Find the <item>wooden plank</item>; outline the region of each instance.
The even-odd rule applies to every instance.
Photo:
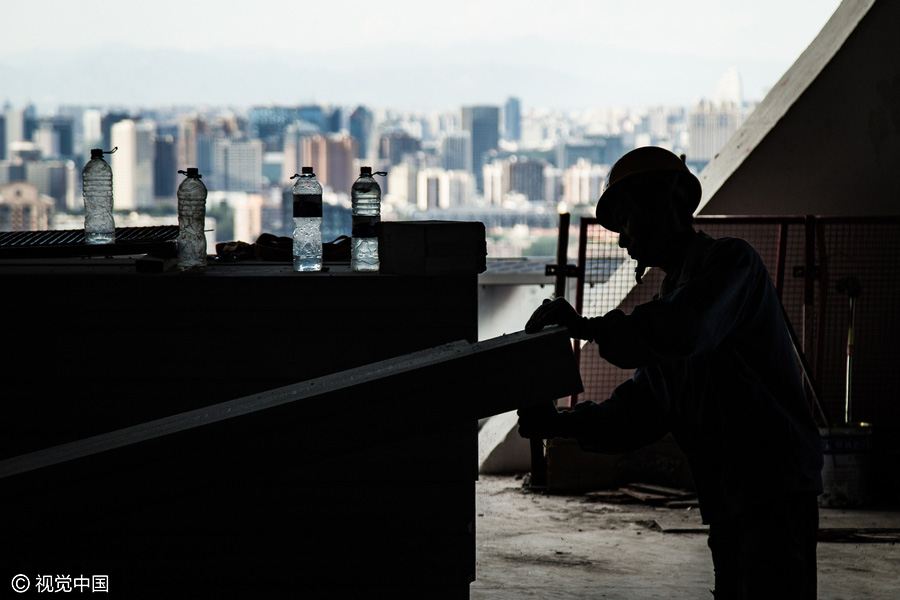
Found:
[[[639,483],[630,483],[627,487],[633,490],[659,495],[673,500],[678,499],[685,499],[697,496],[694,492],[655,484]]]
[[[567,330],[556,328],[529,335],[522,332],[473,344],[460,341],[259,394],[176,415],[107,434],[0,461],[0,482],[22,473],[167,438],[175,438],[202,428],[207,442],[220,443],[229,437],[267,434],[274,430],[290,433],[289,438],[277,440],[292,450],[334,454],[416,433],[417,428],[466,422],[583,391]],[[325,449],[324,441],[333,439],[336,425],[344,438],[339,446]],[[266,443],[277,443],[274,437]]]
[[[670,499],[667,495],[655,494],[633,489],[626,487],[623,488],[619,488],[619,492],[632,497],[644,503],[660,505],[664,502]]]

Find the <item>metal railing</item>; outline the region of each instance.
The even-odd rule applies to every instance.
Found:
[[[765,262],[801,349],[800,363],[806,363],[811,401],[820,405],[822,419],[832,421],[850,420],[900,425],[900,313],[897,299],[900,292],[900,217],[734,216],[705,216],[695,218],[695,226],[714,237],[737,236],[752,244]],[[597,316],[619,307],[628,314],[636,305],[652,300],[664,275],[659,269],[650,269],[639,286],[634,284],[635,263],[617,244],[617,235],[602,228],[595,218],[581,218],[575,306],[584,316]],[[586,391],[573,401],[606,399],[614,388],[633,373],[604,362],[590,345],[576,346]],[[852,415],[848,414],[852,394]]]

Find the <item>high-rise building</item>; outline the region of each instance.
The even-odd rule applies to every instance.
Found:
[[[26,136],[26,117],[24,109],[17,109],[8,104],[4,109],[4,137],[0,142],[3,146],[5,159],[11,157],[11,148],[14,143],[29,140]]]
[[[614,164],[624,152],[624,143],[620,136],[610,136],[596,135],[567,140],[558,144],[556,150],[556,166],[564,170],[578,163],[579,160],[585,160],[595,164]]]
[[[372,113],[369,109],[364,106],[358,106],[351,114],[349,118],[349,131],[351,136],[357,140],[357,158],[364,159],[369,157],[372,150],[371,146],[372,140],[372,133],[374,121]]]
[[[117,150],[108,157],[113,173],[113,185],[114,205],[116,209],[139,209],[152,206],[154,197],[153,183],[154,177],[154,144],[155,124],[150,121],[136,121],[129,119],[114,123],[110,130],[111,143]]]
[[[504,139],[511,141],[519,141],[521,138],[521,108],[520,99],[511,96],[507,101],[504,108]]]
[[[463,207],[469,205],[472,193],[473,181],[471,174],[466,171],[456,170],[450,171],[439,168],[418,169],[417,176],[416,206],[421,211],[440,210]]]
[[[441,180],[441,195],[447,198],[447,203],[450,208],[466,207],[470,205],[474,194],[474,178],[472,174],[464,170],[446,170]]]
[[[10,160],[4,160],[0,161],[0,185],[17,182],[27,181],[25,167],[25,163],[20,159],[12,159]]]
[[[8,156],[6,146],[6,119],[5,112],[0,112],[0,161],[6,160]]]
[[[471,133],[464,131],[446,134],[441,143],[441,166],[447,170],[470,170],[472,163],[472,148]]]
[[[496,161],[486,164],[482,168],[482,194],[486,203],[491,206],[501,206],[504,200],[503,177],[503,170],[500,161]]]
[[[502,161],[504,194],[511,192],[523,194],[532,202],[544,201],[544,162],[515,157]]]
[[[388,186],[390,192],[384,196],[385,201],[398,207],[417,206],[417,178],[419,169],[417,165],[413,164],[404,163],[395,166],[390,169],[387,176]]]
[[[42,156],[47,159],[73,159],[75,154],[74,133],[74,124],[71,118],[59,116],[55,117],[44,117],[36,120],[36,127],[32,134],[32,140],[41,147]]]
[[[444,171],[440,169],[427,168],[418,171],[417,176],[417,208],[422,211],[432,210],[441,208],[446,209],[448,199],[440,197],[440,176]]]
[[[262,164],[264,144],[261,140],[234,140],[226,138],[216,138],[213,147],[213,163],[208,185],[212,189],[227,191],[245,192],[253,194],[261,192],[262,187]]]
[[[201,120],[195,115],[181,118],[178,127],[178,132],[176,146],[176,159],[180,169],[183,170],[192,167],[199,168],[197,152],[198,137],[203,133],[203,128]],[[204,174],[202,168],[199,173]]]
[[[53,199],[56,211],[63,212],[83,207],[83,204],[76,200],[76,184],[77,176],[80,176],[80,169],[76,169],[75,163],[69,160],[42,160],[25,162],[25,180],[36,186],[39,194]]]
[[[310,166],[310,157],[305,154],[305,147],[308,151],[308,146],[302,141],[306,138],[318,135],[318,128],[309,123],[298,121],[286,126],[284,133],[284,152],[281,175],[281,179],[284,184],[288,184],[292,176],[301,172],[303,166]]]
[[[419,139],[415,138],[404,132],[392,132],[381,136],[379,140],[379,149],[378,156],[379,158],[388,160],[390,165],[396,165],[408,161],[406,157],[411,154],[414,155],[421,150],[421,143]]]
[[[303,150],[304,156],[308,158],[308,166],[312,166],[321,184],[330,187],[334,192],[349,194],[350,189],[358,174],[354,168],[356,159],[357,149],[356,140],[347,135],[339,134],[332,134],[328,136],[318,135],[303,138],[302,142],[304,146]]]
[[[491,205],[501,205],[509,194],[514,194],[523,196],[532,202],[544,201],[545,185],[544,170],[546,165],[545,161],[531,160],[514,156],[503,160],[496,160],[483,168],[484,180],[484,198]]]
[[[54,212],[54,204],[53,199],[40,193],[34,184],[21,181],[0,186],[0,231],[37,231],[50,229]]]
[[[102,113],[99,109],[92,108],[84,110],[82,114],[82,135],[81,154],[79,157],[79,162],[87,162],[90,158],[90,150],[96,148],[101,148],[103,144]]]
[[[497,149],[499,142],[499,107],[493,106],[468,106],[462,108],[462,117],[461,122],[463,130],[469,132],[472,142],[472,165],[467,170],[475,174],[476,182],[476,189],[480,194],[484,189],[484,176],[482,167],[490,162],[490,154]]]
[[[595,204],[600,195],[609,167],[605,165],[596,165],[585,159],[579,159],[575,164],[564,170],[562,178],[563,200],[570,205]]]
[[[298,108],[298,114],[299,120],[305,121],[316,126],[324,133],[328,131],[327,116],[325,108],[319,105],[303,105]]]
[[[558,204],[563,198],[563,171],[549,163],[544,166],[544,197],[545,201],[551,204]]]
[[[154,194],[156,198],[175,198],[181,176],[177,172],[184,169],[178,168],[175,138],[170,134],[156,137],[154,144]]]
[[[720,104],[705,100],[696,104],[689,114],[688,123],[690,150],[688,154],[688,162],[699,167],[710,161],[720,150],[736,131],[743,121],[743,112],[740,107],[732,103]]]
[[[248,112],[249,124],[252,137],[260,139],[266,144],[266,152],[281,151],[285,140],[286,128],[290,125],[303,120],[317,132],[323,132],[327,129],[326,118],[322,107],[318,106],[295,107],[273,106],[254,107]]]
[[[131,116],[127,113],[113,112],[104,114],[101,118],[101,126],[102,142],[99,147],[105,150],[111,150],[114,146],[111,133],[113,125],[121,121],[127,120],[131,120]],[[91,158],[89,152],[86,153],[87,159]]]

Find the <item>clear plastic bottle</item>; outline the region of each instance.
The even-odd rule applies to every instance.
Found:
[[[351,270],[359,272],[379,272],[380,264],[378,250],[378,237],[380,222],[381,189],[373,177],[371,167],[363,166],[358,178],[351,188],[352,216],[351,255]],[[374,174],[385,175],[383,171]]]
[[[184,273],[205,273],[207,262],[207,243],[204,228],[207,193],[207,189],[201,180],[201,175],[196,168],[188,168],[187,171],[177,171],[187,176],[181,183],[177,191],[178,203],[178,222],[179,226],[177,260],[177,270]]]
[[[290,178],[297,180],[292,189],[293,201],[293,266],[295,271],[321,271],[323,254],[321,229],[322,223],[322,186],[318,181],[311,167],[302,167],[301,174],[296,174]]]
[[[105,152],[101,149],[91,149],[91,160],[83,167],[83,196],[85,211],[84,231],[86,244],[107,244],[115,242],[115,224],[113,214],[113,204],[112,171],[110,166],[103,158],[103,153],[110,154],[116,151],[115,147],[112,151]]]

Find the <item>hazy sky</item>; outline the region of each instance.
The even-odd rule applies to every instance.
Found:
[[[445,63],[460,62],[467,46],[480,53],[488,42],[491,55],[480,58],[483,62],[524,56],[538,48],[564,72],[596,70],[596,79],[615,72],[616,62],[639,60],[631,69],[644,70],[651,79],[661,56],[678,57],[686,64],[696,61],[697,69],[710,68],[709,89],[693,92],[711,94],[727,63],[746,74],[745,90],[749,96],[761,96],[761,88],[772,85],[814,38],[841,2],[837,0],[455,0],[439,3],[420,0],[381,0],[368,3],[346,0],[307,2],[275,0],[159,0],[140,2],[117,0],[29,0],[6,4],[0,26],[0,66],[14,67],[38,56],[101,47],[114,55],[116,47],[220,53],[239,50],[249,56],[280,54],[299,63],[341,69],[351,77],[355,69],[378,69],[402,66],[395,63],[425,61],[438,68]],[[0,101],[29,91],[7,89],[0,79]],[[684,96],[688,91],[669,90],[669,94]],[[558,56],[546,48],[560,48]]]

